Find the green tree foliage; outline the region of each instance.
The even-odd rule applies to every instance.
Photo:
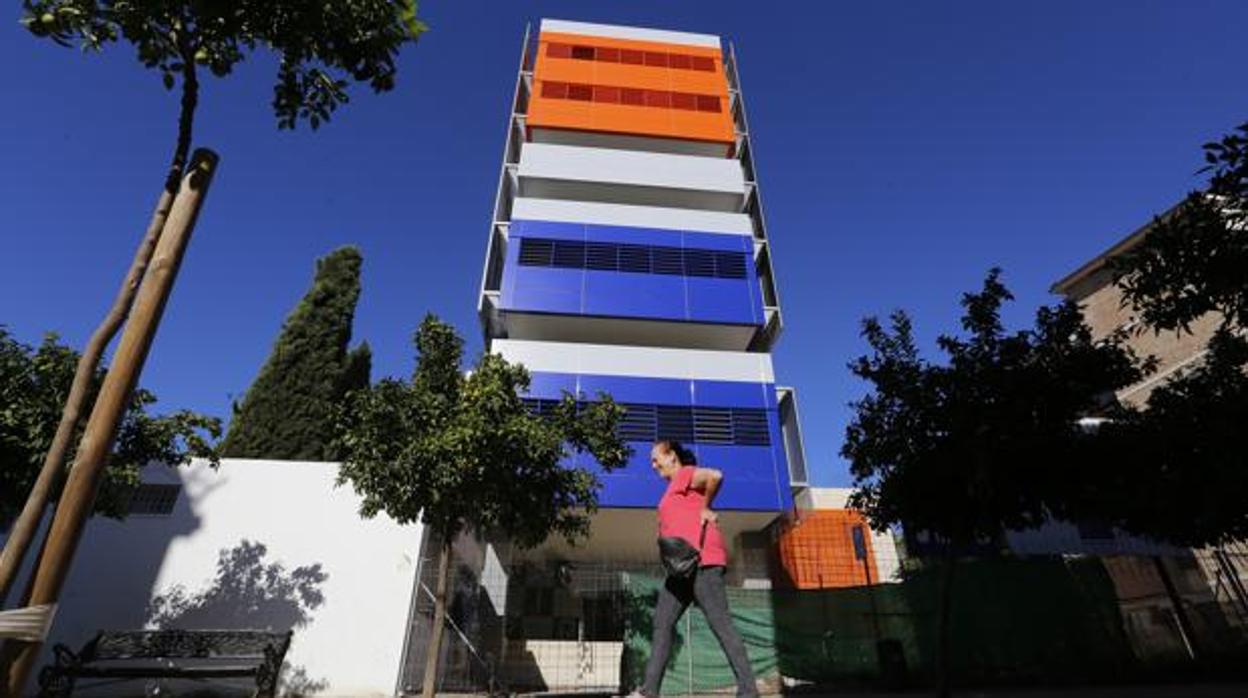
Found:
[[[532,547],[557,534],[572,542],[587,533],[601,483],[593,471],[560,463],[570,451],[590,453],[607,472],[625,463],[629,449],[615,432],[623,410],[604,394],[596,402],[581,404],[567,394],[549,416],[531,414],[520,397],[529,388],[529,372],[495,354],[484,354],[467,375],[461,369],[463,342],[453,328],[428,315],[416,333],[417,362],[412,381],[384,380],[367,390],[352,393],[340,415],[342,461],[338,483],[350,483],[362,498],[361,515],[371,518],[382,511],[401,524],[421,521],[430,527],[440,544],[433,632],[427,652],[423,696],[434,696],[437,659],[446,611],[446,590],[451,542],[462,530],[501,535],[520,547]]]
[[[963,296],[962,336],[943,335],[937,340],[948,361],[940,365],[921,358],[907,314],[895,312],[887,329],[874,317],[864,321],[863,334],[873,351],[849,365],[853,373],[871,384],[871,392],[856,403],[841,454],[849,460],[856,489],[849,503],[863,511],[876,529],[902,524],[912,533],[926,534],[943,547],[945,556],[938,603],[938,659],[940,696],[949,695],[953,571],[957,557],[976,545],[994,543],[1005,530],[1037,527],[1053,517],[1080,514],[1097,493],[1088,491],[1083,470],[1094,462],[1096,440],[1080,427],[1080,419],[1090,414],[1126,411],[1114,406],[1113,393],[1141,379],[1147,367],[1122,346],[1120,337],[1095,343],[1076,305],[1069,303],[1038,309],[1033,329],[1008,333],[1000,320],[1001,307],[1013,297],[993,269],[980,291]]]
[[[591,453],[607,472],[625,462],[628,448],[616,435],[615,427],[624,410],[607,396],[586,405],[567,395],[550,416],[532,414],[521,399],[531,380],[526,370],[493,354],[484,354],[466,375],[461,369],[463,342],[454,329],[431,316],[426,317],[416,334],[417,364],[411,381],[386,379],[366,390],[351,394],[340,414],[342,461],[339,482],[350,482],[362,498],[361,514],[369,518],[383,511],[401,524],[422,521],[449,539],[466,529],[484,532],[504,531],[511,542],[531,548],[554,534],[574,540],[586,532],[590,515],[595,510],[600,480],[592,471],[560,465],[569,450]]]
[[[55,433],[64,400],[73,378],[78,357],[77,351],[60,343],[56,335],[48,334],[36,349],[16,341],[4,328],[0,326],[0,521],[9,521],[20,509],[42,465],[44,455]],[[139,389],[135,393],[121,427],[95,508],[96,513],[115,518],[125,516],[128,494],[139,481],[140,468],[153,461],[173,465],[185,464],[193,457],[204,457],[216,462],[215,440],[220,436],[220,420],[184,410],[160,417],[148,413],[157,398],[150,391]],[[103,380],[104,372],[99,371],[94,382],[92,399]]]
[[[1112,427],[1122,468],[1115,483],[1122,495],[1110,508],[1118,524],[1127,530],[1186,545],[1207,545],[1248,538],[1248,441],[1244,427],[1248,422],[1248,276],[1248,126],[1247,122],[1221,140],[1204,145],[1209,180],[1204,188],[1192,193],[1172,211],[1156,219],[1139,244],[1111,262],[1125,301],[1143,322],[1142,331],[1190,334],[1193,322],[1211,316],[1219,323],[1201,359],[1177,372],[1150,393],[1146,408],[1135,421]]]
[[[1211,175],[1206,187],[1192,193],[1172,211],[1156,218],[1141,242],[1111,262],[1126,305],[1133,308],[1147,327],[1155,331],[1190,332],[1191,323],[1211,313],[1220,317],[1223,330],[1248,330],[1248,122],[1220,141],[1205,144],[1206,171]]]
[[[1151,392],[1146,407],[1133,420],[1106,428],[1107,452],[1104,462],[1112,466],[1113,483],[1101,489],[1109,495],[1103,517],[1130,532],[1173,543],[1197,547],[1248,539],[1248,439],[1244,438],[1248,417],[1248,344],[1241,337],[1219,331],[1211,338],[1206,357],[1178,376],[1165,381]]]
[[[964,337],[942,335],[937,343],[948,358],[947,364],[930,363],[919,355],[908,316],[899,310],[887,329],[874,317],[864,321],[864,335],[873,351],[850,365],[854,374],[870,383],[873,391],[857,402],[841,453],[849,460],[857,489],[852,502],[866,513],[877,528],[901,524],[961,547],[992,540],[1005,530],[1034,528],[1078,501],[1073,492],[1090,440],[1078,423],[1082,417],[1124,410],[1113,405],[1113,393],[1140,380],[1148,368],[1123,346],[1121,337],[1097,343],[1072,302],[1038,309],[1033,329],[1007,333],[1000,320],[1001,305],[1013,297],[993,270],[978,293],[966,294],[962,300]]]
[[[167,2],[160,0],[23,0],[23,24],[34,34],[67,46],[77,43],[87,50],[99,50],[108,43],[124,39],[135,46],[140,63],[159,72],[166,87],[172,89],[178,78],[193,80],[198,66],[218,77],[225,77],[257,47],[267,47],[279,55],[273,106],[280,128],[293,128],[302,119],[315,128],[328,119],[338,106],[348,101],[348,79],[366,83],[378,93],[395,87],[397,51],[407,42],[415,41],[427,28],[416,16],[416,0],[326,0],[319,2],[285,2],[277,0],[248,0],[244,2]]]
[[[291,460],[326,460],[333,459],[334,409],[350,391],[368,387],[372,352],[365,343],[349,353],[354,314],[360,292],[361,255],[356,247],[343,247],[318,260],[313,285],[286,320],[267,361],[236,411],[222,449],[227,457]]]

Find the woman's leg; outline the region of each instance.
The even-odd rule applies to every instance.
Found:
[[[706,617],[709,625],[719,642],[730,664],[736,678],[738,687],[737,696],[758,697],[755,678],[742,640],[730,618],[724,580],[725,568],[717,566],[700,569],[695,579],[694,590],[696,601]]]
[[[678,581],[668,578],[659,589],[654,615],[651,653],[646,666],[644,682],[641,690],[645,695],[655,697],[660,695],[661,684],[671,653],[675,625],[692,600],[693,596],[692,584],[688,581]]]

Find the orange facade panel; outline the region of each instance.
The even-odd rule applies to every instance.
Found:
[[[799,519],[783,523],[777,541],[777,561],[784,576],[796,589],[811,589],[856,586],[879,582],[874,553],[866,520],[860,512],[849,510],[817,510],[804,513]],[[867,559],[864,567],[864,561],[856,558],[853,540],[853,528],[862,526]]]
[[[673,139],[723,144],[725,154],[731,154],[736,139],[721,51],[714,48],[544,32],[540,36],[527,122],[530,129],[557,129],[608,134]]]

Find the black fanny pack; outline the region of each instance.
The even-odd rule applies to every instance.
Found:
[[[684,539],[679,537],[659,537],[658,544],[661,562],[668,576],[677,579],[687,579],[693,577],[700,565],[701,548],[705,542],[707,523],[703,521],[698,548],[694,547]]]

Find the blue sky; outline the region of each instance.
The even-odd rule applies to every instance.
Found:
[[[523,25],[542,16],[718,33],[737,42],[787,326],[775,359],[780,380],[799,389],[809,462],[818,484],[847,485],[846,465],[837,456],[851,401],[865,390],[844,367],[865,348],[857,333],[860,318],[902,307],[911,312],[924,342],[956,326],[959,293],[977,286],[987,268],[1000,264],[1019,300],[1010,310],[1010,322],[1026,323],[1054,281],[1198,185],[1199,145],[1248,119],[1248,91],[1238,79],[1248,2],[1227,2],[863,3],[834,2],[480,1],[423,2],[431,32],[403,55],[397,91],[376,97],[364,89],[321,132],[277,132],[269,106],[275,61],[258,54],[228,80],[207,80],[195,140],[220,152],[222,166],[143,377],[168,409],[183,406],[225,416],[264,360],[282,320],[309,284],[314,259],[341,244],[358,244],[365,254],[364,291],[354,329],[374,347],[376,376],[406,374],[411,368],[411,332],[427,310],[458,325],[475,353],[482,347],[474,306]],[[0,131],[0,321],[29,343],[51,329],[80,347],[111,300],[154,202],[175,134],[176,100],[123,44],[91,57],[26,36],[13,10],[0,29],[0,62],[8,66]]]

